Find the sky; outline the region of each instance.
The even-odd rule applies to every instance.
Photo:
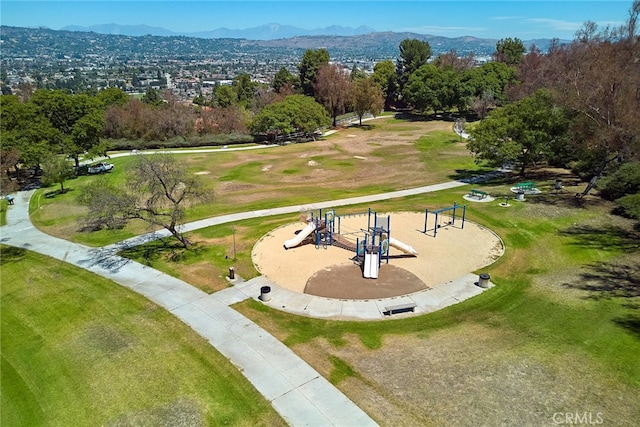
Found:
[[[272,23],[313,29],[336,25],[348,27],[368,26],[377,31],[411,32],[449,37],[468,36],[499,39],[509,37],[527,40],[538,38],[556,38],[570,40],[585,21],[595,21],[600,27],[622,25],[626,19],[633,0],[617,0],[599,1],[595,0],[535,1],[518,0],[498,1],[470,0],[424,0],[420,1],[402,0],[377,0],[271,1],[267,0],[203,1],[176,0],[170,1],[137,0],[129,1],[96,1],[90,0],[56,1],[0,0],[0,24],[9,26],[30,27],[45,27],[56,30],[68,25],[88,26],[97,24],[146,25],[163,28],[177,32],[191,32],[212,30],[217,28],[244,29]]]

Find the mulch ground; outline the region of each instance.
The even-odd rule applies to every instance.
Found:
[[[346,264],[329,266],[318,271],[308,279],[304,293],[328,298],[347,299],[368,299],[385,298],[409,294],[430,288],[425,283],[412,273],[402,268],[389,264],[381,264],[377,280],[364,278],[360,266],[354,263],[353,265]]]

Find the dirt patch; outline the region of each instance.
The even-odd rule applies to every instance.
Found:
[[[377,279],[364,279],[360,266],[356,264],[344,264],[335,266],[328,266],[314,273],[307,282],[303,293],[324,297],[340,299],[344,298],[355,299],[384,298],[414,293],[428,288],[418,277],[408,271],[393,265],[385,265],[380,271]]]

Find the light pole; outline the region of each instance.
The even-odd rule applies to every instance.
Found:
[[[232,226],[233,244],[233,250],[234,252],[233,261],[236,261],[236,247],[235,230],[235,226]]]

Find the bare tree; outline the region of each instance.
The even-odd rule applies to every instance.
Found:
[[[352,83],[348,74],[343,71],[340,67],[334,64],[326,64],[320,68],[317,75],[316,82],[314,86],[315,90],[316,98],[326,109],[333,118],[333,125],[335,128],[337,116],[345,112],[351,98]]]
[[[173,156],[164,154],[138,155],[128,172],[127,186],[116,186],[104,180],[98,180],[84,189],[79,200],[88,207],[89,211],[84,220],[84,227],[95,230],[103,228],[118,228],[124,226],[129,220],[140,219],[152,225],[166,229],[177,239],[184,248],[189,248],[192,244],[179,229],[184,219],[186,208],[195,203],[206,200],[210,194],[196,175],[188,172]]]

